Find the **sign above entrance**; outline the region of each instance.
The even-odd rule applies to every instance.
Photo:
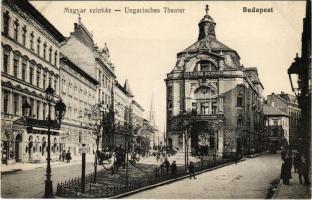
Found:
[[[219,71],[197,71],[195,72],[185,72],[184,74],[184,78],[205,78],[218,77],[222,75],[223,73]]]

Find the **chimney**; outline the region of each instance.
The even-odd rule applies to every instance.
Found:
[[[281,91],[281,95],[284,95],[284,93],[285,92]]]

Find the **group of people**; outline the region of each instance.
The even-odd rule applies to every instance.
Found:
[[[166,157],[164,161],[164,163],[163,161],[160,165],[161,172],[161,176],[165,174],[167,177],[169,174],[169,170],[171,170],[171,176],[175,176],[177,171],[177,168],[176,161],[173,161],[170,165],[170,163]],[[195,174],[195,167],[193,162],[191,160],[188,166],[189,175],[190,177],[189,176],[190,180],[193,176],[194,179],[196,179]],[[165,171],[166,173],[166,174],[164,173]]]
[[[71,157],[71,153],[69,149],[67,152],[67,154],[65,150],[63,150],[61,156],[62,161],[65,162],[65,159],[67,163],[70,163],[70,161],[72,158]]]
[[[281,178],[283,181],[284,185],[289,185],[289,179],[292,179],[291,171],[293,165],[294,166],[294,170],[297,174],[298,172],[299,180],[300,184],[310,185],[308,171],[308,166],[307,161],[303,154],[299,153],[295,153],[294,159],[291,149],[290,149],[286,147],[284,148],[281,154],[281,157],[283,161],[283,163],[281,167]]]
[[[160,165],[161,175],[164,175],[164,171],[166,171],[166,175],[169,175],[169,171],[171,168],[171,175],[174,176],[176,175],[177,168],[176,163],[176,161],[173,161],[171,165],[167,158],[165,158],[164,163],[163,161]]]

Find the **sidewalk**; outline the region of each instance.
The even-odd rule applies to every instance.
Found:
[[[298,174],[293,172],[293,169],[292,172],[292,179],[290,179],[290,185],[284,185],[281,179],[279,184],[275,193],[272,198],[277,199],[311,199],[311,190],[310,186],[302,185],[300,183]]]
[[[45,167],[47,165],[46,162],[42,162],[44,163],[36,163],[38,164],[32,163],[17,163],[8,165],[2,164],[1,165],[1,174],[3,174],[21,171],[25,171],[32,170]],[[51,167],[58,167],[69,166],[74,165],[81,164],[81,157],[74,157],[71,161],[70,163],[63,162],[61,161],[51,162]],[[87,155],[86,158],[86,162],[94,162],[94,155]]]

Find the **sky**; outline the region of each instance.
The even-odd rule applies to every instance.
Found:
[[[292,94],[287,70],[293,61],[297,52],[301,53],[301,36],[305,11],[305,1],[229,1],[225,2],[221,1],[171,1],[167,2],[161,1],[134,2],[120,1],[34,1],[30,2],[67,38],[73,30],[74,24],[78,19],[78,15],[64,12],[65,8],[76,9],[86,9],[86,13],[81,13],[82,22],[93,35],[94,41],[102,48],[106,42],[109,49],[112,62],[115,66],[115,71],[118,81],[123,85],[126,78],[136,99],[145,109],[145,116],[148,117],[152,94],[154,95],[156,125],[163,132],[166,118],[166,89],[164,80],[173,68],[176,62],[176,55],[198,40],[198,23],[205,14],[205,5],[209,3],[209,14],[216,22],[216,36],[218,40],[238,52],[241,58],[240,62],[246,67],[257,67],[259,76],[263,84],[265,97],[273,92],[278,93],[282,91]],[[160,13],[147,14],[143,13],[138,14],[124,13],[126,8],[151,8],[160,9]],[[273,13],[243,13],[243,7],[252,8],[273,8]],[[88,9],[112,8],[112,13],[90,13]],[[184,13],[164,13],[163,7],[184,9]],[[121,10],[120,12],[113,11],[114,9]]]

